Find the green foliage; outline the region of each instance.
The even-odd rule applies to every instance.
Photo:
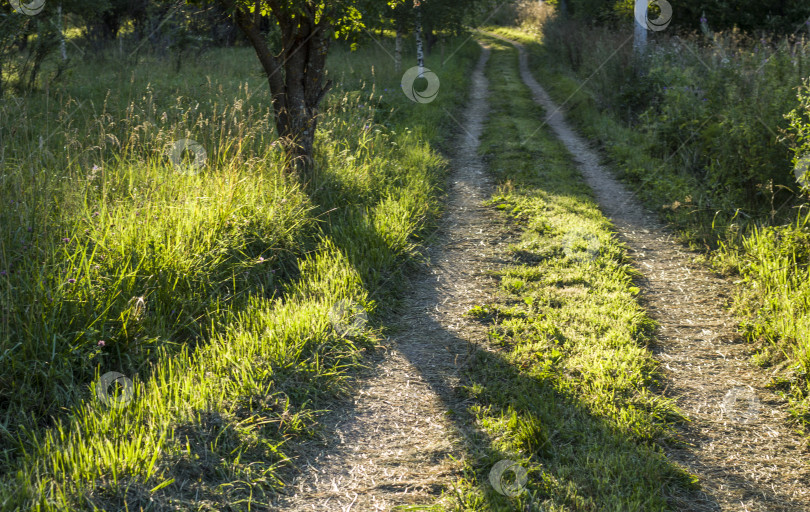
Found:
[[[684,0],[670,3],[673,9],[672,27],[681,30],[699,30],[701,16],[705,15],[711,28],[715,30],[726,30],[736,28],[747,31],[760,29],[788,34],[794,33],[801,28],[810,15],[810,8],[804,0],[788,0],[777,2],[765,2],[758,0],[739,0],[734,2],[733,6],[721,0]],[[579,20],[604,24],[632,24],[635,0],[567,0],[568,13]],[[656,18],[658,7],[653,5],[650,10],[650,18]]]
[[[145,55],[136,65],[113,59],[86,63],[67,81],[45,93],[2,104],[0,134],[7,150],[0,190],[0,386],[0,509],[136,509],[149,503],[186,508],[203,502],[220,511],[236,503],[267,503],[290,464],[285,443],[312,435],[318,418],[378,334],[371,324],[360,336],[344,338],[330,325],[330,308],[343,299],[364,305],[374,322],[390,308],[437,215],[445,163],[435,148],[452,123],[444,112],[456,110],[464,95],[442,93],[430,106],[413,103],[400,93],[400,79],[377,46],[354,53],[339,46],[327,66],[337,85],[327,97],[317,136],[317,177],[308,194],[283,172],[285,161],[267,124],[272,114],[266,83],[248,49],[218,49],[174,74],[169,63]],[[107,371],[119,371],[134,380],[134,401],[121,410],[106,407],[94,396],[94,383]],[[180,138],[196,139],[208,154],[198,174],[178,173],[166,153]],[[445,68],[433,61],[447,90],[461,89],[477,48],[467,44]]]
[[[436,34],[444,33],[456,35],[462,32],[464,26],[475,26],[486,20],[490,22],[500,12],[509,12],[509,4],[492,0],[423,0],[418,4],[422,14],[423,29],[429,38]],[[416,12],[414,0],[402,0],[388,4],[395,9],[382,9],[383,2],[364,4],[360,8],[364,14],[364,19],[368,28],[377,28],[396,29],[398,25],[405,33],[413,32]]]
[[[553,19],[544,25],[543,46],[531,45],[533,67],[556,70],[549,85],[584,132],[600,141],[626,177],[633,180],[643,198],[686,231],[692,232],[693,241],[717,247],[711,224],[723,227],[740,211],[737,221],[764,216],[789,216],[789,206],[795,199],[795,181],[791,173],[790,152],[781,137],[788,124],[782,116],[796,105],[795,91],[810,60],[810,47],[807,43],[765,39],[755,40],[735,32],[714,34],[711,40],[661,39],[644,59],[638,62],[627,42],[630,33],[585,26],[573,20]]]
[[[35,87],[44,62],[57,49],[59,42],[59,35],[56,29],[56,13],[51,9],[43,9],[39,14],[31,16],[16,12],[0,12],[0,100],[9,85],[17,93],[23,93]]]
[[[801,176],[808,167],[810,156],[810,79],[803,81],[803,87],[799,88],[797,96],[799,103],[797,107],[786,114],[785,117],[789,123],[788,139],[792,142],[792,149],[794,153],[794,160],[793,158],[794,169],[798,171]],[[801,185],[807,188],[808,183],[799,181]]]
[[[781,226],[754,227],[735,243],[724,244],[716,259],[720,264],[733,268],[740,274],[739,285],[735,299],[734,311],[739,318],[742,331],[757,349],[756,362],[770,369],[771,385],[791,403],[791,414],[797,419],[801,432],[810,436],[810,325],[808,321],[810,310],[810,220],[806,206],[799,210],[795,222]]]
[[[240,9],[254,14],[258,8],[261,15],[274,17],[277,21],[282,22],[287,26],[288,31],[300,26],[302,20],[310,19],[336,38],[345,37],[365,29],[364,11],[370,11],[377,7],[386,6],[390,10],[405,0],[387,0],[383,2],[333,2],[306,0],[286,0],[279,2],[240,0],[229,3],[231,9]],[[205,3],[207,0],[190,0],[189,3]]]

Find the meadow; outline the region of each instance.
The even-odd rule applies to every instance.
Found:
[[[314,434],[318,416],[381,334],[380,318],[392,309],[440,211],[447,162],[438,149],[455,127],[448,114],[465,100],[464,76],[479,50],[458,39],[459,51],[443,66],[437,57],[427,59],[441,77],[442,94],[429,106],[412,102],[403,95],[389,55],[370,40],[356,52],[338,44],[329,55],[328,76],[335,82],[324,103],[317,135],[316,175],[304,185],[284,174],[284,156],[275,144],[269,92],[253,51],[243,47],[210,49],[181,63],[144,52],[110,48],[85,58],[62,79],[27,96],[9,95],[1,106],[0,247],[0,508],[45,510],[142,506],[151,501],[173,506],[248,507],[279,489],[281,472],[290,467],[285,444]],[[94,386],[110,371],[129,377],[133,386],[103,401]],[[370,323],[347,337],[339,325],[354,322],[346,305],[369,312]],[[176,141],[193,140],[185,152]]]
[[[402,72],[416,62],[414,39],[406,36],[402,71],[393,69],[394,33],[382,29],[332,44],[326,70],[332,86],[320,109],[313,174],[305,183],[285,171],[289,163],[275,133],[268,82],[252,49],[242,45],[170,48],[158,53],[138,46],[129,33],[114,45],[81,47],[76,27],[65,31],[79,64],[63,64],[54,56],[42,62],[39,84],[27,92],[21,66],[5,64],[0,112],[0,510],[263,510],[301,472],[295,446],[327,437],[322,420],[338,399],[353,398],[351,385],[392,331],[414,274],[424,269],[445,205],[454,136],[467,130],[458,124],[482,42],[490,48],[488,114],[479,151],[496,186],[486,205],[516,237],[495,272],[496,298],[468,310],[463,321],[484,324],[487,338],[471,353],[456,389],[458,405],[442,411],[461,430],[474,432],[458,455],[462,474],[438,480],[434,508],[458,510],[666,510],[696,497],[700,479],[667,455],[667,448],[689,442],[676,432],[688,419],[670,396],[654,351],[656,324],[641,300],[643,276],[578,172],[576,159],[554,135],[519,75],[516,49],[479,32],[444,33],[425,63],[440,79],[439,94],[429,104],[412,101],[401,91]],[[734,31],[650,35],[649,49],[635,54],[631,31],[560,16],[533,1],[487,18],[491,31],[525,43],[532,73],[643,202],[678,231],[680,240],[703,253],[700,259],[737,284],[734,311],[770,386],[789,401],[794,428],[806,436],[810,418],[810,213],[800,171],[810,150],[810,29],[801,26],[792,36],[755,37]],[[529,475],[519,495],[509,497],[491,484],[491,469],[501,461],[516,461]]]

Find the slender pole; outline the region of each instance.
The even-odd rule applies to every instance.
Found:
[[[417,51],[418,77],[422,77],[424,72],[424,57],[422,37],[421,10],[419,0],[415,0],[416,17],[415,18],[415,32]]]
[[[59,32],[60,42],[60,48],[62,62],[67,60],[65,37],[63,29],[62,16],[62,7],[61,2],[57,8],[57,28]]]
[[[637,54],[643,54],[647,45],[647,32],[648,0],[635,0],[634,19],[634,49]]]
[[[395,51],[395,71],[397,74],[401,72],[402,55],[403,33],[402,22],[398,19],[396,26]]]

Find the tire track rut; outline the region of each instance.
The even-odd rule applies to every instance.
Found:
[[[415,277],[400,318],[394,323],[395,333],[384,345],[384,350],[371,360],[370,369],[356,380],[352,403],[338,405],[323,421],[325,434],[321,445],[299,446],[298,462],[301,473],[288,487],[288,492],[270,506],[285,511],[389,510],[396,505],[433,504],[443,489],[457,477],[466,456],[464,446],[466,426],[447,411],[464,409],[457,396],[460,373],[476,345],[487,340],[487,327],[462,317],[468,309],[495,293],[495,281],[487,272],[506,263],[501,256],[509,238],[505,224],[481,203],[489,197],[491,184],[477,150],[487,112],[487,82],[483,71],[490,52],[485,48],[471,78],[471,92],[453,157],[446,207],[435,242],[428,251],[430,267]]]

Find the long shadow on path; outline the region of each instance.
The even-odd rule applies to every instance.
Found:
[[[635,442],[628,433],[618,431],[576,399],[557,391],[548,379],[524,375],[500,353],[487,347],[488,326],[463,316],[471,307],[491,301],[497,281],[489,273],[515,261],[507,257],[506,245],[515,237],[493,211],[481,205],[491,193],[491,182],[476,151],[487,112],[487,89],[483,71],[489,52],[485,50],[474,74],[470,105],[465,114],[445,215],[439,230],[438,242],[430,252],[430,268],[415,277],[399,318],[393,321],[395,332],[356,387],[352,401],[336,405],[325,421],[325,446],[300,446],[298,462],[303,472],[271,507],[280,510],[389,510],[397,506],[430,504],[462,475],[479,483],[481,508],[493,510],[539,509],[542,503],[583,510],[595,502],[601,510],[625,510],[623,493],[639,488],[634,481],[615,481],[621,467],[639,467],[638,479],[647,479],[662,490],[660,495],[642,497],[649,510],[661,510],[665,487],[678,484],[682,475],[658,452]],[[498,450],[468,409],[477,405],[512,414],[528,426],[519,448],[531,458],[526,494],[512,499],[493,492],[486,478],[493,464],[508,455]],[[570,467],[589,468],[572,474]]]

